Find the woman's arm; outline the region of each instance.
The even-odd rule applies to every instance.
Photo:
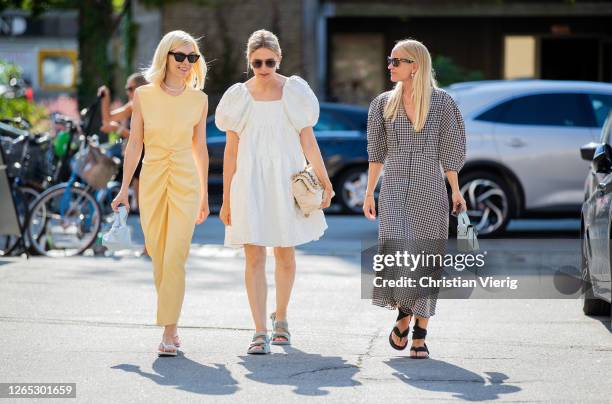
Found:
[[[107,123],[103,123],[101,127],[101,131],[107,133],[113,132],[114,131],[119,133],[121,137],[125,138],[129,137],[130,132],[129,131],[125,126],[119,123],[114,121],[111,121]]]
[[[303,152],[306,158],[313,168],[317,177],[322,183],[324,191],[323,201],[321,207],[326,208],[330,206],[332,197],[334,196],[333,187],[324,164],[322,156],[312,127],[304,127],[300,133],[300,141]]]
[[[239,137],[236,132],[228,130],[226,133],[226,144],[224,152],[223,169],[223,197],[221,210],[219,216],[223,223],[227,226],[231,225],[231,221],[230,200],[231,196],[230,192],[232,180],[236,170],[236,164],[238,151]]]
[[[113,121],[121,122],[127,119],[129,119],[132,113],[132,101],[128,101],[127,103],[122,106],[111,111],[110,110],[109,119]]]
[[[445,173],[449,183],[451,187],[451,193],[452,205],[451,209],[453,214],[457,214],[463,211],[467,208],[466,202],[463,197],[460,191],[459,186],[458,179],[458,175],[457,171],[451,170],[446,170]]]
[[[203,222],[209,214],[208,199],[208,181],[209,159],[206,137],[206,120],[208,108],[208,99],[206,99],[201,119],[195,127],[192,140],[192,150],[197,166],[199,177],[201,193],[201,198],[200,207],[196,223],[199,224]]]
[[[134,99],[130,134],[124,154],[123,175],[121,188],[119,193],[113,201],[111,205],[114,211],[118,210],[118,204],[124,204],[129,210],[128,190],[135,171],[141,156],[143,145],[143,129],[144,127],[142,115],[139,105],[137,94],[135,94]]]
[[[466,203],[460,192],[458,180],[458,173],[464,165],[466,153],[466,138],[464,121],[461,113],[457,105],[450,95],[446,94],[444,107],[442,111],[442,115],[440,127],[440,138],[439,142],[440,152],[440,162],[451,187],[452,213],[456,214],[467,208]]]
[[[372,220],[376,220],[376,202],[374,198],[374,193],[382,171],[384,162],[387,154],[387,137],[383,115],[383,110],[384,106],[380,95],[371,102],[368,113],[367,126],[367,149],[369,165],[368,170],[368,178],[365,198],[364,200],[363,211],[366,218]]]
[[[130,118],[132,111],[132,101],[128,101],[127,103],[122,106],[111,111],[110,108],[110,93],[109,89],[105,86],[101,86],[98,90],[98,95],[102,97],[101,108],[102,121],[104,125],[108,125],[111,121],[120,122]]]
[[[383,167],[383,163],[375,162],[369,162],[368,173],[367,185],[365,198],[364,205],[364,213],[366,217],[371,220],[376,220],[376,210],[374,196],[374,191],[378,183]]]

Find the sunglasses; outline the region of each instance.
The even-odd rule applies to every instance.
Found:
[[[253,69],[258,69],[262,67],[263,63],[265,63],[266,67],[270,68],[274,68],[278,62],[274,59],[267,59],[263,61],[259,59],[253,59],[255,60],[251,61],[251,65]]]
[[[397,58],[387,57],[387,62],[388,66],[390,64],[396,67],[400,66],[400,63],[403,62],[410,64],[415,62],[413,60],[402,58]]]
[[[180,52],[174,52],[170,51],[172,52],[168,52],[168,54],[173,55],[175,60],[175,61],[180,62],[179,63],[184,61],[186,57],[188,61],[188,62],[192,64],[196,62],[199,59],[200,55],[198,54],[187,54]]]

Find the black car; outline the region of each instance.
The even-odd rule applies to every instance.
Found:
[[[582,270],[584,303],[583,308],[584,313],[588,315],[609,315],[612,299],[611,285],[612,223],[612,113],[610,113],[603,127],[599,143],[590,143],[581,147],[581,154],[583,159],[591,161],[591,166],[585,184],[585,201],[582,207],[581,229],[582,245]]]
[[[362,209],[367,183],[367,170],[368,166],[366,133],[367,117],[368,108],[332,103],[321,103],[319,120],[314,129],[315,135],[336,194],[334,201],[339,203],[346,212],[360,213]],[[214,116],[210,116],[207,121],[207,141],[210,159],[209,170],[209,187],[211,193],[222,193],[222,171],[225,142],[225,133],[220,131],[215,125]]]

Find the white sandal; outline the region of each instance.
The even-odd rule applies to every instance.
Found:
[[[161,357],[173,357],[177,356],[177,349],[176,345],[172,343],[170,344],[166,344],[162,341],[159,346],[158,349],[158,356]]]
[[[178,334],[176,334],[173,338],[173,342],[176,348],[180,348],[181,346],[181,341]]]
[[[288,324],[287,320],[276,320],[276,314],[277,313],[273,312],[270,317],[272,321],[272,325],[273,329],[271,343],[273,345],[291,345],[291,335],[288,328]]]

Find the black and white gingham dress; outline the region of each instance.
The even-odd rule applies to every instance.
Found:
[[[434,88],[429,110],[424,127],[417,133],[401,105],[394,121],[384,119],[383,110],[391,92],[382,93],[371,102],[368,118],[367,133],[369,162],[384,163],[384,174],[378,202],[379,224],[379,253],[393,254],[398,250],[414,253],[430,253],[445,254],[448,235],[449,200],[443,170],[460,171],[465,161],[465,132],[463,119],[457,106],[448,93],[441,89]],[[400,308],[403,312],[423,317],[434,316],[438,289],[428,288],[375,288],[373,294],[373,304],[391,309]],[[415,278],[426,276],[439,277],[442,268],[421,266],[415,272],[402,267],[387,267],[377,275],[385,279],[397,279],[403,276]]]

